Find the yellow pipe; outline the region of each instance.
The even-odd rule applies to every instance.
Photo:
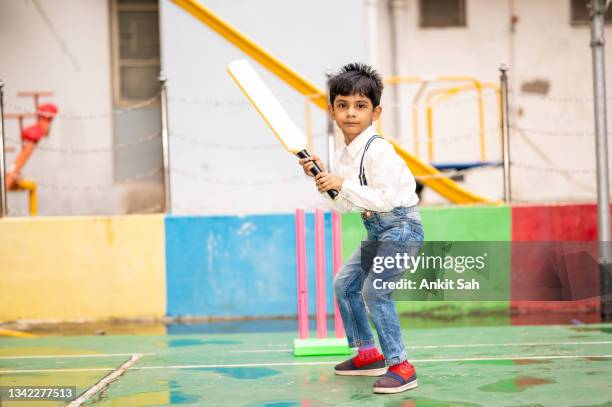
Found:
[[[31,216],[37,216],[37,185],[34,181],[21,179],[17,183],[18,189],[27,190],[29,194],[29,212]]]
[[[479,125],[480,142],[481,150],[481,161],[486,161],[486,137],[484,127],[484,102],[483,98],[482,85],[478,81],[477,90],[478,97]]]
[[[27,338],[32,338],[37,337],[37,335],[25,332],[18,331],[6,329],[0,329],[0,337],[4,336],[5,337]]]
[[[430,163],[433,162],[434,158],[433,141],[433,122],[432,111],[431,107],[427,107],[427,133],[428,141],[427,139],[428,145],[428,158]]]
[[[289,67],[273,56],[256,43],[245,36],[229,23],[218,16],[209,9],[195,0],[172,0],[179,6],[191,14],[210,28],[229,41],[299,92],[305,95],[317,95],[313,100],[314,103],[323,109],[327,109],[327,101],[325,93],[319,90],[316,86],[299,75]]]

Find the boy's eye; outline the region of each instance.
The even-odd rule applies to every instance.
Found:
[[[367,106],[365,104],[361,103],[357,105],[358,109],[363,109]]]

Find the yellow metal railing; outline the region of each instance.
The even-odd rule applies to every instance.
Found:
[[[419,119],[420,103],[423,95],[426,95],[427,88],[432,84],[445,83],[467,83],[467,86],[476,91],[477,95],[478,119],[478,125],[480,133],[481,144],[485,142],[484,117],[484,104],[483,89],[491,84],[484,84],[476,78],[470,76],[460,75],[450,75],[448,76],[395,76],[384,79],[384,85],[418,84],[419,86],[413,98],[411,109],[412,115],[413,147],[415,156],[420,157],[420,142]],[[433,145],[428,138],[428,155],[430,162],[433,157]],[[454,90],[460,86],[454,86],[450,96],[461,90]],[[481,158],[486,148],[481,145]],[[378,123],[379,130],[382,131],[382,124]]]
[[[470,84],[447,88],[438,88],[431,91],[425,99],[426,103],[427,130],[428,150],[428,158],[431,163],[434,159],[434,133],[433,129],[434,123],[433,115],[435,107],[439,105],[443,102],[461,93],[466,92],[473,91],[474,87]],[[479,140],[480,144],[480,157],[481,161],[486,161],[486,130],[484,127],[484,108],[479,108],[478,115]],[[499,124],[501,117],[501,96],[498,85],[491,83],[481,83],[481,89],[493,89],[497,96],[498,103],[498,107],[497,111],[498,115],[497,120]]]

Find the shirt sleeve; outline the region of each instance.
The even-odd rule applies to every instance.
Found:
[[[364,161],[365,171],[368,185],[363,186],[353,181],[347,180],[343,183],[340,198],[347,200],[356,207],[379,212],[386,212],[390,211],[394,208],[397,195],[399,191],[400,181],[405,164],[397,154],[390,143],[384,140],[384,142],[374,141],[367,152]]]
[[[323,195],[329,207],[334,211],[341,213],[347,213],[353,211],[354,207],[348,200],[343,197],[341,192],[338,197],[334,200],[325,192]]]

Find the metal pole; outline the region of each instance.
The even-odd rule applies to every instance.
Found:
[[[168,113],[167,98],[167,84],[166,86],[167,79],[161,71],[159,78],[160,83],[161,81],[161,92],[160,97],[161,106],[162,144],[163,156],[164,178],[164,187],[165,191],[164,208],[167,214],[172,214],[171,197],[170,172],[169,141]]]
[[[5,162],[5,139],[4,116],[4,108],[3,104],[4,90],[4,82],[0,80],[0,218],[6,217],[7,213],[7,196],[5,174],[6,167]]]
[[[602,321],[612,320],[612,299],[609,295],[612,291],[612,252],[610,248],[610,206],[608,177],[606,91],[605,87],[604,22],[605,13],[611,0],[591,0],[590,5],[591,31],[591,40],[593,71],[594,110],[596,145],[597,190],[598,212],[598,227],[601,303],[601,313]]]
[[[510,145],[509,141],[510,137],[509,114],[508,89],[508,78],[507,74],[508,68],[505,64],[501,64],[500,69],[501,74],[500,79],[500,89],[502,101],[501,114],[501,127],[502,141],[504,188],[504,201],[508,204],[512,201],[511,193],[510,155]]]

